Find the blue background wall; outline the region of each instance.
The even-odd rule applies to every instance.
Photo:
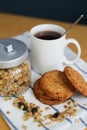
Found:
[[[0,0],[0,12],[4,12],[18,14],[22,15],[31,16],[42,18],[45,18],[50,19],[63,21],[72,22],[78,18],[81,14],[85,14],[85,16],[80,22],[80,23],[85,24],[87,24],[87,0]]]

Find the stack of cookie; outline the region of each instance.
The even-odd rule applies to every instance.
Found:
[[[76,90],[83,94],[85,96],[87,96],[87,85],[82,76],[76,71],[73,68],[69,67],[65,67],[64,72],[63,72],[56,70],[50,71],[43,74],[40,79],[37,80],[34,84],[34,89],[33,89],[35,97],[40,101],[45,104],[52,105],[54,105],[59,104],[64,102],[72,96],[73,96],[73,95],[75,91]],[[82,91],[86,90],[85,91],[85,92]]]

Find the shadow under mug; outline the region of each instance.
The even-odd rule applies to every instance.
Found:
[[[70,65],[76,62],[79,57],[80,57],[81,53],[81,49],[79,44],[77,40],[72,38],[70,38],[66,39],[66,35],[62,35],[65,31],[66,30],[62,27],[57,25],[51,24],[41,24],[36,26],[35,26],[31,29],[30,33],[31,31],[31,56],[32,66],[35,71],[41,74],[42,74],[48,71],[53,70],[57,70],[55,69],[62,71],[63,71],[64,67],[64,64],[69,65]],[[60,33],[61,35],[61,37],[56,39],[49,39],[49,40],[37,38],[35,35],[35,34],[40,32],[44,32],[47,31],[51,31]],[[74,44],[76,46],[77,50],[76,58],[72,60],[68,60],[66,56],[65,55],[65,49],[70,43]]]

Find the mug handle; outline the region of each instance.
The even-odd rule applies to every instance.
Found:
[[[76,46],[77,50],[77,57],[73,60],[68,60],[64,55],[64,63],[69,65],[75,63],[80,56],[81,54],[81,49],[79,44],[78,41],[72,38],[68,38],[70,39],[66,39],[66,43],[65,47],[69,45],[70,44],[74,44]]]

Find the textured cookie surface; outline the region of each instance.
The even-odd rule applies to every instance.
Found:
[[[62,101],[57,100],[59,99],[53,99],[47,96],[40,88],[39,83],[40,79],[38,79],[34,84],[34,90],[33,91],[36,98],[43,103],[49,105],[56,105],[62,103],[64,102]]]
[[[68,79],[66,77],[64,73],[65,72],[56,71],[58,70],[52,70],[54,71],[50,71],[43,74],[40,80],[40,86],[43,91],[46,92],[46,93],[49,97],[63,101],[67,100],[69,98],[74,94],[74,90]]]
[[[68,66],[67,67],[66,66],[64,70],[65,74],[74,87],[77,91],[81,93],[82,95],[87,96],[87,84],[83,77],[75,70],[72,68]]]
[[[40,85],[40,79],[39,79],[35,81],[34,86],[34,94],[38,96],[38,98],[42,98],[48,100],[46,99],[51,100],[51,98],[46,95],[45,92],[42,91],[39,85]]]

